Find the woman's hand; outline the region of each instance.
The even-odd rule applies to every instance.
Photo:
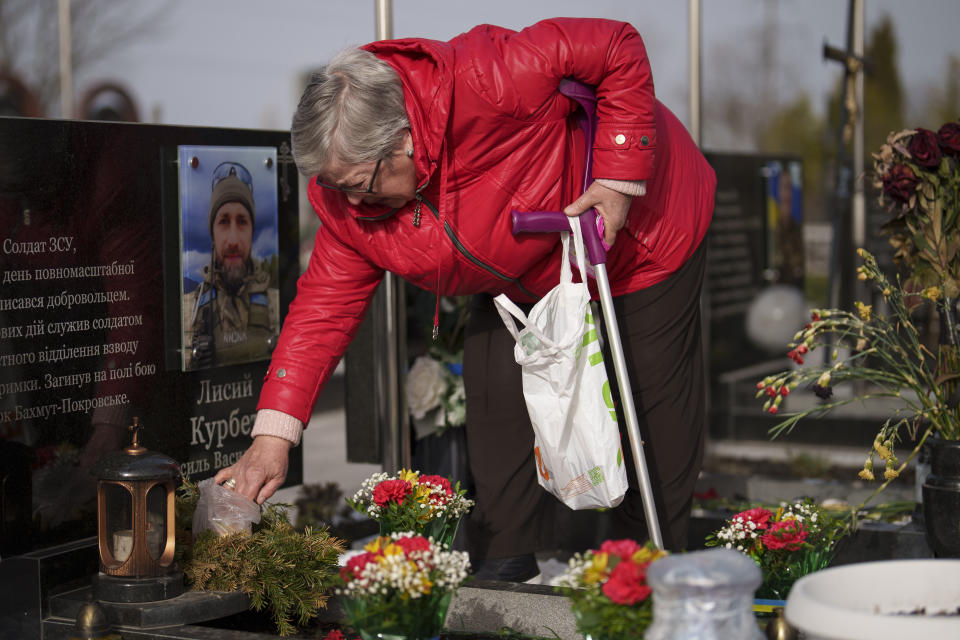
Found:
[[[621,193],[600,184],[594,181],[586,191],[574,202],[565,208],[563,212],[567,215],[573,217],[578,216],[592,207],[596,209],[604,223],[604,240],[607,244],[612,246],[618,232],[624,225],[632,200],[632,196]]]
[[[234,490],[261,504],[273,494],[284,482],[288,468],[289,450],[293,444],[286,439],[267,435],[260,435],[255,437],[252,444],[239,460],[233,465],[220,470],[215,477],[215,483],[222,483],[232,478],[235,482]]]

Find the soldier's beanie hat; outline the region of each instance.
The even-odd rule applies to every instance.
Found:
[[[213,236],[212,230],[215,216],[221,206],[230,202],[237,202],[245,206],[251,216],[251,224],[255,225],[255,211],[252,191],[248,185],[234,175],[229,175],[216,183],[212,191],[208,225],[211,237]]]

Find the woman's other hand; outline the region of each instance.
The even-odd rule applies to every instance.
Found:
[[[289,450],[293,444],[286,439],[267,435],[258,435],[239,461],[233,465],[220,470],[215,477],[215,483],[222,483],[232,478],[235,482],[234,490],[261,504],[272,495],[284,482],[288,468]]]
[[[569,216],[574,217],[579,215],[591,208],[595,208],[604,221],[604,240],[607,244],[612,246],[618,232],[624,225],[633,197],[602,185],[594,181],[586,191],[574,202],[565,208],[563,212]]]

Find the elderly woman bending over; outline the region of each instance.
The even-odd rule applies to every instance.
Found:
[[[510,210],[562,210],[574,216],[594,206],[604,220],[610,278],[665,540],[671,549],[684,547],[693,486],[701,463],[705,415],[699,301],[704,265],[703,241],[713,209],[714,174],[680,122],[655,97],[650,67],[642,40],[630,24],[597,19],[553,19],[517,32],[484,24],[447,42],[422,39],[383,41],[341,53],[312,78],[301,99],[290,130],[299,171],[309,177],[308,197],[321,221],[309,267],[300,280],[261,392],[253,443],[240,461],[216,474],[219,482],[235,477],[239,492],[262,502],[284,482],[289,447],[298,443],[318,394],[353,337],[383,273],[388,270],[437,295],[474,294],[464,356],[469,460],[478,502],[467,524],[467,542],[478,577],[524,581],[537,573],[534,552],[551,542],[554,499],[537,485],[531,428],[522,397],[519,368],[512,358],[513,342],[493,308],[492,296],[506,292],[513,300],[532,303],[556,285],[561,255],[557,234],[512,235]],[[595,87],[598,100],[598,132],[590,150],[570,118],[577,106],[558,92],[559,81],[569,77]],[[638,539],[644,536],[643,509],[634,477],[629,492],[616,512],[617,534]],[[589,152],[596,180],[582,193],[583,164]]]

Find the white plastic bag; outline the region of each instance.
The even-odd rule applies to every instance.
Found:
[[[212,477],[198,483],[200,494],[193,517],[192,532],[194,540],[203,530],[212,529],[219,537],[242,531],[252,532],[252,525],[260,522],[260,508],[257,503],[243,495],[214,482]]]
[[[579,222],[571,217],[575,252],[583,281],[573,284],[570,263],[562,259],[560,283],[535,304],[527,316],[503,294],[494,298],[498,311],[515,340],[515,359],[522,368],[523,393],[535,435],[535,454],[539,484],[573,509],[613,507],[621,502],[628,486],[616,417],[602,355],[589,305],[589,293],[583,266],[586,262]],[[563,232],[563,257],[569,254],[570,232]]]

